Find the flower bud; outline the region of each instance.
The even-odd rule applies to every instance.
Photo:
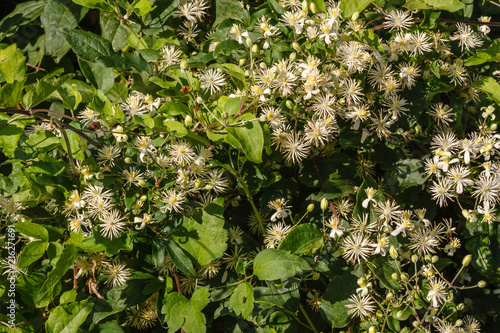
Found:
[[[409,277],[410,276],[406,273],[405,272],[401,273],[401,280],[404,281],[408,281]]]
[[[386,296],[386,300],[390,300],[394,298],[394,294],[392,293],[388,293]],[[396,274],[395,272],[394,274]]]
[[[470,214],[468,210],[464,209],[462,210],[462,214],[467,220],[470,216]]]
[[[376,330],[375,326],[371,326],[368,331],[370,333],[375,333],[376,331]]]
[[[128,164],[132,163],[132,159],[130,157],[126,157],[124,160],[126,164]]]
[[[397,273],[392,273],[391,276],[392,280],[393,280],[397,281],[399,277]]]
[[[264,114],[260,116],[259,119],[261,122],[265,122],[267,119],[266,115]]]
[[[199,96],[196,98],[196,101],[198,104],[202,104],[203,102],[203,98]]]
[[[483,280],[482,280],[478,282],[477,286],[480,288],[484,288],[486,286],[486,282]]]
[[[148,197],[146,196],[148,195],[143,195],[138,199],[141,201],[146,201]]]
[[[292,45],[293,49],[298,52],[301,52],[302,51],[300,46],[299,43],[295,42],[293,42]]]
[[[469,254],[465,256],[462,261],[462,265],[465,267],[469,265],[471,261],[471,255]]]
[[[439,261],[439,257],[435,255],[431,257],[431,262],[433,263],[437,263],[435,262]]]
[[[495,131],[497,130],[498,126],[496,123],[494,125],[493,123],[490,127],[490,130]]]
[[[312,203],[308,205],[307,208],[307,212],[311,212],[313,211],[315,206],[314,207],[314,203],[313,205]]]
[[[391,257],[394,259],[397,259],[398,258],[398,254],[397,251],[393,245],[391,245],[390,248],[389,252]]]
[[[352,14],[351,19],[352,21],[356,21],[359,17],[360,13],[357,11],[356,11]]]
[[[431,257],[428,255],[425,256],[425,261],[428,262],[432,261],[431,260]]]
[[[328,200],[325,198],[323,198],[320,203],[320,207],[322,211],[323,209],[323,211],[327,209],[328,207]]]
[[[313,272],[313,274],[312,279],[314,280],[318,280],[320,277],[320,273],[318,272]]]
[[[457,305],[456,308],[458,311],[462,311],[466,308],[465,307],[464,303],[461,303]]]
[[[309,12],[308,11],[308,4],[307,0],[304,0],[302,3],[302,11],[305,13]]]
[[[239,65],[240,67],[245,65],[246,61],[246,59],[244,58],[240,58],[239,61]]]
[[[101,172],[97,172],[95,175],[96,179],[101,180],[104,178],[104,174]]]
[[[294,62],[295,61],[297,56],[296,52],[292,52],[289,57],[290,62]]]
[[[313,14],[317,14],[318,13],[318,9],[315,3],[313,2],[312,1],[309,5],[309,8]]]
[[[396,314],[396,317],[400,318],[403,317],[404,313],[401,309],[400,312],[399,310]]]
[[[223,119],[227,119],[229,115],[228,114],[228,113],[224,111],[224,112],[221,113],[222,120]]]
[[[249,77],[250,75],[250,71],[249,70],[245,70],[244,75],[246,76],[244,77]]]
[[[418,255],[414,254],[411,256],[411,260],[413,263],[417,263],[418,261]]]
[[[462,326],[463,325],[463,321],[460,319],[459,319],[455,322],[455,326],[458,327]]]
[[[191,116],[189,115],[187,115],[184,120],[184,123],[186,127],[190,127],[192,124],[193,120]]]
[[[253,45],[253,43],[251,39],[250,38],[246,38],[246,43],[248,47],[252,47]]]
[[[258,45],[256,44],[254,45],[253,45],[251,50],[252,50],[253,53],[258,53],[259,51]]]
[[[287,108],[292,109],[293,107],[293,102],[291,100],[287,100],[286,103]]]
[[[147,182],[142,179],[141,178],[138,182],[138,184],[139,186],[144,188],[147,187]]]
[[[185,70],[186,69],[188,65],[188,61],[185,59],[181,61],[180,66],[181,70]]]
[[[415,329],[416,328],[420,327],[420,325],[418,321],[413,321],[412,325]]]

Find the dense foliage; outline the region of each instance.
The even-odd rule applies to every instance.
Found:
[[[239,1],[229,0],[38,0],[18,3],[0,20],[0,215],[2,271],[0,289],[2,332],[132,332],[141,331],[226,332],[495,332],[500,311],[500,217],[496,207],[500,200],[500,140],[495,119],[500,103],[498,29],[499,3],[450,0]],[[3,311],[12,302],[16,310]]]

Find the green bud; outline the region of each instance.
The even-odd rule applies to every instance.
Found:
[[[394,294],[392,293],[388,293],[386,296],[386,300],[390,300],[394,298]]]
[[[431,257],[431,262],[433,263],[437,263],[435,262],[439,261],[439,257],[435,255]]]
[[[460,319],[459,319],[455,322],[455,326],[458,327],[462,326],[463,325],[463,321]]]
[[[254,45],[253,45],[251,50],[252,50],[253,53],[258,53],[259,51],[258,45],[256,44]]]
[[[253,43],[251,39],[249,38],[247,38],[246,41],[246,43],[248,47],[252,47]]]
[[[132,163],[132,159],[130,157],[126,157],[124,161],[125,161],[126,164],[128,164]]]
[[[240,67],[245,65],[246,61],[246,59],[244,58],[240,58],[239,61],[239,65]]]
[[[400,318],[403,317],[404,313],[401,309],[400,312],[399,310],[396,314],[396,317]]]
[[[293,107],[293,102],[291,100],[287,100],[286,103],[286,105],[288,109],[292,109]]]
[[[417,263],[418,261],[418,255],[414,254],[411,256],[411,260],[413,263]]]
[[[464,303],[461,303],[456,306],[457,311],[463,311],[465,307]]]
[[[188,65],[188,61],[185,59],[181,61],[180,66],[181,70],[185,70],[186,69]]]
[[[143,195],[138,199],[141,201],[146,201],[148,197],[146,196],[148,195]]]
[[[228,113],[224,111],[224,112],[221,113],[222,120],[223,119],[227,119],[228,117]]]
[[[416,328],[420,327],[420,325],[418,321],[413,321],[412,325],[415,329]]]
[[[96,179],[101,180],[104,178],[104,174],[101,172],[97,172],[95,175]]]
[[[266,115],[261,115],[259,118],[259,119],[261,122],[265,122],[267,119]]]
[[[401,280],[404,281],[408,281],[409,277],[410,276],[406,273],[405,272],[401,273]]]
[[[356,21],[359,17],[360,13],[357,11],[356,11],[352,14],[351,19],[352,21]]]
[[[299,43],[295,42],[293,42],[292,45],[293,49],[298,52],[301,52],[302,51],[300,46]]]
[[[292,52],[289,57],[290,62],[294,62],[295,61],[297,56],[296,52]]]
[[[141,179],[138,181],[138,184],[139,186],[144,188],[147,187],[147,182]]]
[[[484,288],[486,286],[486,282],[483,280],[482,280],[478,282],[477,286],[480,288]]]
[[[321,210],[325,211],[328,207],[328,200],[325,198],[323,198],[320,203],[320,206]]]
[[[395,273],[395,272],[391,274],[391,276],[392,280],[397,281],[399,277],[398,273]]]
[[[381,310],[377,310],[376,315],[376,317],[380,319],[384,317],[385,316],[383,312]]]
[[[425,261],[428,262],[432,261],[431,260],[431,256],[427,255],[425,257]]]
[[[465,256],[462,261],[462,265],[466,267],[467,266],[470,264],[471,260],[471,255],[469,254]]]
[[[302,3],[302,11],[305,13],[309,12],[308,11],[308,4],[307,0],[304,0]]]
[[[375,326],[371,326],[368,331],[370,332],[368,333],[375,333],[376,331],[376,330]]]
[[[465,209],[462,210],[462,215],[467,219],[469,219],[470,215],[469,211]]]
[[[315,3],[311,2],[309,5],[309,8],[313,14],[317,14],[318,13],[318,9]]]
[[[490,127],[490,130],[495,131],[497,130],[498,126],[496,123],[494,125],[493,123]]]
[[[312,279],[314,280],[318,280],[320,277],[320,273],[318,272],[313,272],[313,274]]]
[[[246,76],[244,77],[249,77],[250,75],[250,71],[249,70],[245,70],[244,75]]]
[[[311,212],[313,211],[315,207],[314,204],[309,204],[307,207],[307,212]]]
[[[398,258],[398,254],[397,251],[393,245],[391,245],[389,251],[390,255],[393,259],[397,259]]]
[[[186,127],[190,127],[192,124],[193,120],[191,116],[189,115],[187,115],[184,120],[184,123]]]

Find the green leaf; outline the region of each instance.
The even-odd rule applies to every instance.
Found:
[[[351,33],[352,39],[368,45],[372,47],[382,53],[386,52],[385,51],[377,35],[375,35],[374,31],[370,29],[361,29],[361,30]]]
[[[174,241],[170,239],[166,239],[164,242],[165,246],[170,257],[177,268],[184,273],[194,277],[198,276],[197,275],[191,260],[179,246]]]
[[[500,62],[500,40],[496,39],[488,48],[476,51],[476,54],[472,56],[465,60],[464,65],[467,66],[473,66],[482,64],[486,62]]]
[[[254,292],[255,302],[258,303],[261,308],[266,309],[278,307],[293,312],[297,311],[301,303],[299,289],[300,284],[291,279],[284,280],[282,284],[276,284],[270,281],[266,283],[268,287],[255,287]]]
[[[172,120],[166,120],[162,122],[164,126],[177,137],[183,137],[187,135],[188,131],[182,123],[178,121]]]
[[[326,6],[324,0],[312,0],[311,3],[314,3],[316,5],[318,12],[319,13],[324,12],[326,10]]]
[[[440,10],[444,10],[454,12],[465,8],[465,5],[461,2],[457,0],[408,0],[405,5],[405,6],[409,11],[427,9]]]
[[[47,248],[48,243],[45,241],[36,240],[26,244],[23,248],[20,254],[19,265],[20,268],[24,268],[29,266],[31,264],[36,261],[43,256]]]
[[[264,146],[264,136],[262,128],[258,121],[247,121],[255,118],[250,114],[245,114],[237,119],[244,122],[244,125],[226,127],[229,137],[227,141],[236,148],[241,150],[249,159],[251,161],[255,163],[262,163],[262,154]],[[236,142],[232,141],[233,138]]]
[[[339,5],[339,7],[342,11],[342,14],[341,12],[343,18],[351,18],[351,17],[355,12],[359,12],[360,13],[369,5],[371,1],[369,0],[342,0]]]
[[[35,123],[32,117],[21,118],[14,121],[10,121],[16,116],[12,116],[12,118],[6,114],[1,113],[0,116],[0,148],[6,156],[10,157],[14,157],[14,153],[17,147],[20,137],[23,132],[25,127],[31,123]]]
[[[15,80],[13,83],[6,83],[1,86],[0,91],[0,108],[16,108],[20,102],[22,98],[22,94],[26,77],[24,80],[20,81]]]
[[[28,1],[23,3],[19,3],[12,12],[5,16],[3,18],[0,22],[0,41],[7,36],[10,36],[16,33],[19,28],[24,25],[28,24],[37,18],[41,15],[47,3],[47,0],[37,0],[33,1]]]
[[[111,42],[112,47],[115,52],[124,49],[128,44],[127,39],[131,32],[126,26],[122,24],[118,18],[112,14],[104,13],[101,12],[100,24],[102,37],[106,39]]]
[[[73,0],[73,2],[82,6],[94,9],[99,9],[103,11],[111,12],[114,9],[107,2],[106,0]]]
[[[480,236],[469,239],[465,244],[466,248],[472,256],[471,264],[480,274],[487,278],[489,282],[496,284],[500,282],[500,248],[499,241],[495,238]]]
[[[223,207],[223,198],[219,198],[210,204],[202,211],[197,211],[190,217],[184,217],[182,227],[176,229],[172,238],[180,247],[190,254],[193,258],[197,260],[200,265],[206,265],[213,260],[221,257],[227,248],[227,242],[228,236],[227,232],[224,228]]]
[[[61,279],[72,265],[75,260],[80,256],[76,251],[75,246],[71,245],[67,245],[63,250],[58,261],[57,262],[54,267],[47,276],[47,278],[35,296],[35,303],[39,303],[50,297],[56,285]]]
[[[86,79],[90,81],[93,86],[100,89],[103,93],[107,93],[112,89],[114,82],[114,69],[103,66],[97,63],[89,62],[83,60],[79,57],[78,61],[81,70]]]
[[[421,160],[417,159],[405,159],[397,162],[389,169],[387,170],[387,174],[383,184],[390,190],[389,193],[398,194],[411,187],[424,184],[428,177],[423,164]]]
[[[78,296],[77,288],[74,288],[63,293],[60,298],[59,303],[62,304],[75,302],[76,300],[77,294]]]
[[[206,320],[205,315],[200,311],[210,302],[209,298],[210,294],[205,286],[196,290],[189,301],[182,295],[174,292],[167,295],[163,301],[162,314],[166,314],[165,318],[170,330],[174,332],[178,330],[182,327],[186,333],[206,333]]]
[[[311,269],[310,265],[303,259],[296,255],[288,253],[287,251],[275,249],[267,249],[258,253],[254,260],[253,269],[254,267],[254,274],[261,280],[270,280],[285,279],[294,276],[302,271]]]
[[[58,78],[52,75],[48,75],[43,77],[36,85],[23,96],[23,106],[27,109],[31,109],[39,104],[44,101],[65,82],[75,76],[71,73]]]
[[[1,50],[0,51],[0,72],[4,78],[7,83],[14,83],[14,81],[23,81],[26,79],[24,77],[27,69],[26,62],[26,58],[21,50],[16,47],[16,44],[13,44]]]
[[[70,84],[66,81],[57,91],[63,102],[64,107],[71,110],[75,111],[82,100],[82,97],[79,91],[76,86],[76,84]]]
[[[51,55],[55,58],[55,62],[58,63],[61,59],[70,49],[70,45],[62,38],[58,35],[58,31],[63,28],[70,29],[74,29],[77,25],[80,18],[86,13],[87,9],[70,3],[66,4],[55,0],[51,0],[45,7],[40,19],[45,31],[45,53]]]
[[[322,316],[333,328],[341,328],[346,326],[350,321],[350,317],[347,313],[348,309],[345,307],[348,303],[347,298],[353,294],[358,286],[357,283],[357,278],[350,270],[347,271],[341,276],[334,277],[330,282],[322,299],[320,310]]]
[[[84,139],[80,137],[80,135],[69,129],[64,129],[68,139],[69,147],[70,147],[72,156],[77,159],[81,161],[85,160],[85,155],[82,149],[82,145],[80,141]],[[69,153],[69,151],[65,136],[61,136],[60,141],[62,147],[65,151]],[[72,122],[71,125],[77,128],[81,127],[80,123]]]
[[[268,0],[269,7],[275,12],[281,15],[285,13],[285,9],[275,0]]]
[[[30,222],[18,222],[15,226],[17,231],[29,237],[35,238],[35,239],[44,241],[48,241],[49,237],[47,229],[42,226],[42,225]]]
[[[92,310],[94,304],[83,300],[83,301],[72,303],[68,305],[62,305],[58,306],[51,311],[45,326],[47,333],[74,333],[78,332],[80,327],[84,322]]]
[[[147,14],[153,10],[156,6],[153,7],[150,1],[148,0],[140,0],[133,6],[134,10],[139,16],[143,16]]]
[[[245,282],[237,287],[234,291],[229,301],[229,306],[231,306],[237,316],[241,315],[246,321],[252,313],[254,306],[253,301],[254,303],[254,298],[253,287],[249,283]]]
[[[75,52],[78,57],[86,61],[95,62],[104,57],[110,57],[113,55],[112,50],[111,43],[95,34],[90,32],[79,30],[60,29],[59,33],[70,45],[72,50]]]
[[[278,249],[281,250],[288,251],[294,254],[301,255],[311,255],[322,246],[323,242],[323,234],[316,226],[309,224],[301,224],[290,231],[283,240],[280,245]]]
[[[490,77],[483,77],[473,83],[473,87],[474,87],[485,93],[498,104],[500,104],[500,86],[496,80],[494,78]]]
[[[367,262],[367,264],[370,269],[380,282],[387,288],[395,290],[399,289],[399,282],[392,279],[392,273],[400,273],[399,263],[394,260],[390,259],[389,255],[384,257],[376,257],[371,260],[371,262]]]
[[[215,2],[215,9],[216,17],[212,27],[215,27],[223,21],[228,18],[240,21],[248,16],[247,11],[244,11],[238,0],[219,0]]]
[[[245,75],[243,70],[238,66],[234,64],[226,63],[224,64],[223,64],[211,66],[209,68],[215,67],[220,68],[222,68],[225,72],[243,83],[245,83]]]

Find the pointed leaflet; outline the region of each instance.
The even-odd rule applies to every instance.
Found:
[[[254,298],[253,287],[248,283],[246,282],[239,285],[234,291],[229,301],[229,304],[233,309],[236,315],[241,315],[244,319],[248,319],[253,310],[254,306],[253,301],[254,303]]]
[[[255,120],[254,116],[250,114],[245,114],[236,119],[245,123],[243,125],[226,127],[228,134],[230,144],[239,149],[249,158],[249,160],[255,163],[262,163],[262,153],[264,146],[264,134],[261,126],[259,122]]]
[[[86,61],[97,62],[99,58],[110,57],[113,55],[111,43],[95,34],[89,32],[77,30],[60,29],[59,33],[69,44],[78,57]]]
[[[301,255],[309,255],[313,254],[316,250],[320,248],[323,243],[323,233],[316,226],[309,224],[303,224],[294,228],[288,233],[279,246],[279,250],[289,251],[294,254]]]
[[[74,333],[78,332],[80,327],[86,319],[89,314],[92,310],[94,303],[83,300],[82,301],[69,304],[70,305],[61,305],[53,309],[50,314],[45,326],[47,333]]]
[[[255,257],[253,266],[255,275],[261,280],[270,280],[285,279],[293,276],[305,270],[311,269],[310,265],[302,258],[293,254],[290,254],[286,251],[275,249],[267,249],[262,251]]]
[[[198,261],[201,266],[206,265],[213,260],[222,256],[227,247],[227,242],[228,236],[227,232],[224,228],[223,207],[223,198],[219,198],[210,204],[202,211],[198,211],[191,217],[185,217],[182,225],[176,229],[172,238],[178,245]]]
[[[174,241],[170,239],[165,239],[164,243],[168,253],[172,261],[178,269],[184,273],[189,275],[192,277],[196,277],[197,275],[191,260],[178,245]]]

